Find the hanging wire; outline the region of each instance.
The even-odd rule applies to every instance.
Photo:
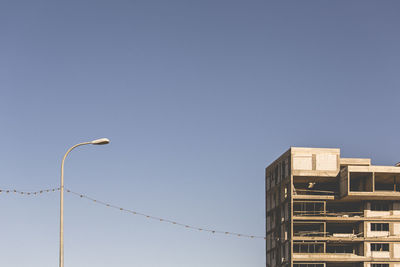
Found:
[[[121,207],[99,200],[92,198],[87,195],[75,192],[69,189],[65,189],[67,192],[86,199],[98,204],[111,208],[121,211],[140,216],[150,219],[179,226],[190,229],[207,232],[214,234],[214,233],[228,235],[239,237],[249,238],[254,239],[267,239],[264,236],[252,235],[238,233],[218,230],[211,229],[198,227],[191,225],[186,224],[168,219],[150,215],[142,213],[132,210]]]
[[[150,215],[142,213],[132,210],[117,206],[107,202],[92,198],[85,194],[79,193],[66,188],[64,188],[66,192],[85,199],[89,200],[94,203],[110,208],[136,215],[161,222],[167,223],[182,227],[188,229],[212,233],[213,234],[220,234],[238,237],[254,239],[262,239],[266,240],[267,238],[264,236],[252,235],[233,232],[227,231],[216,230],[212,229],[199,227],[175,221],[168,219]],[[59,188],[53,188],[51,189],[47,189],[36,191],[27,192],[29,191],[10,190],[6,190],[0,189],[0,194],[4,193],[8,194],[11,193],[23,195],[34,196],[40,195],[44,193],[48,193],[58,191],[61,189]],[[275,240],[279,240],[279,238],[274,238]]]
[[[31,196],[39,195],[44,193],[48,193],[55,192],[60,190],[60,188],[52,188],[50,189],[45,189],[37,191],[23,191],[12,189],[0,189],[0,193],[4,193],[9,194],[9,193],[14,194],[26,195]]]

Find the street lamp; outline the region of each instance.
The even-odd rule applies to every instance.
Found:
[[[60,194],[60,241],[59,262],[59,267],[64,267],[64,245],[63,224],[63,216],[64,189],[64,163],[67,156],[73,149],[79,146],[91,144],[94,145],[104,145],[110,143],[109,139],[105,138],[100,138],[102,139],[97,139],[89,142],[85,142],[77,144],[68,149],[64,156],[62,160],[61,167],[61,173]]]

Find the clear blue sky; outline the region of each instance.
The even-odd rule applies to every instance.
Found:
[[[4,1],[0,2],[0,134],[2,142],[0,157],[0,187],[33,190],[59,185],[59,163],[67,148],[79,142],[107,136],[113,143],[102,147],[87,146],[73,152],[67,162],[65,177],[67,187],[122,206],[200,226],[260,235],[264,235],[264,167],[291,146],[340,147],[344,157],[372,157],[373,163],[391,165],[400,160],[399,114],[400,80],[400,5],[399,1],[140,1]],[[191,231],[98,206],[70,195],[65,196],[65,266],[130,267],[222,267],[265,266],[264,240],[248,240]],[[58,263],[58,193],[33,198],[0,194],[1,227],[0,236],[1,266],[55,267]]]

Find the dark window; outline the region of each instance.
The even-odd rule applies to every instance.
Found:
[[[380,263],[376,264],[378,263],[374,263],[370,265],[372,266],[370,267],[389,267],[389,264],[384,264]]]
[[[293,206],[295,215],[310,216],[317,216],[323,214],[324,210],[324,203],[320,202],[294,202]]]
[[[372,203],[371,204],[371,210],[374,211],[388,211],[390,210],[390,206],[389,203],[381,202],[374,202]]]
[[[389,244],[387,243],[371,243],[371,251],[389,251]]]
[[[320,263],[302,263],[298,264],[293,264],[293,267],[324,267],[324,264]]]
[[[319,243],[294,243],[293,248],[294,253],[324,253],[324,248],[323,244]]]
[[[389,231],[389,224],[387,223],[371,223],[371,231]]]
[[[328,245],[326,249],[327,253],[355,253],[355,252],[352,246],[350,245]]]

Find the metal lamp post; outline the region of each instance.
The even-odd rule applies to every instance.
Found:
[[[91,144],[94,145],[104,145],[110,143],[109,139],[105,138],[100,138],[102,139],[97,139],[89,142],[85,142],[77,144],[68,149],[64,156],[62,160],[61,167],[61,172],[60,193],[60,240],[59,261],[59,267],[64,267],[64,236],[63,229],[64,231],[63,218],[64,194],[64,163],[67,156],[73,149],[79,146]]]

